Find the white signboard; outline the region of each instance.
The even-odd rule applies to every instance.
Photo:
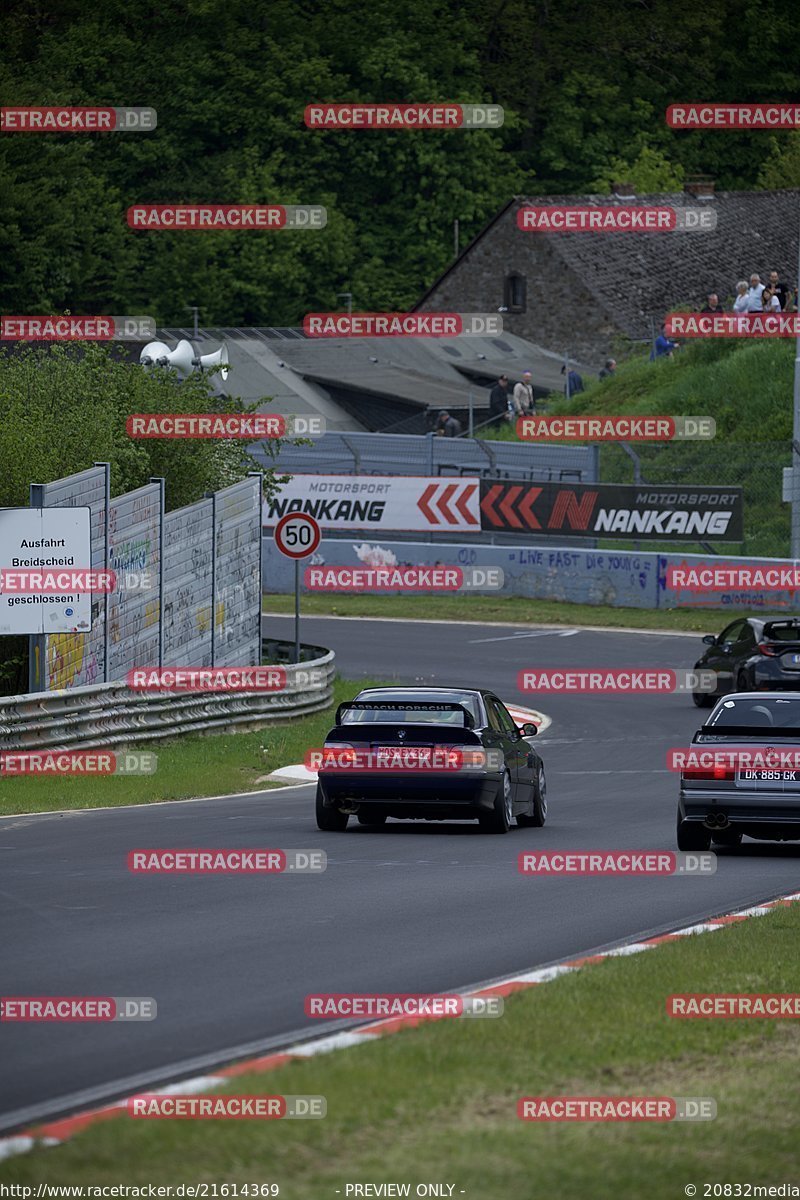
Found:
[[[66,508],[40,508],[0,509],[0,572],[25,570],[38,572],[43,577],[61,574],[74,570],[89,570],[91,566],[90,530],[90,510],[87,506]],[[13,591],[5,587],[0,573],[0,634],[33,634],[88,633],[91,628],[92,594],[55,590]],[[52,583],[53,579],[44,581],[46,587]]]
[[[285,514],[301,512],[314,517],[323,529],[444,532],[480,532],[480,482],[478,478],[447,477],[295,474],[283,485],[275,498],[264,502],[263,525],[272,528]]]

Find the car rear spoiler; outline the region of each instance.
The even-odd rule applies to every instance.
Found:
[[[429,712],[433,711],[452,712],[460,712],[464,718],[464,727],[468,729],[474,729],[474,720],[472,715],[464,705],[454,702],[434,702],[426,703],[422,702],[384,701],[355,701],[339,704],[334,721],[337,726],[341,725],[341,718],[345,712],[352,709],[371,710],[378,712],[384,711],[388,713],[402,711],[407,712],[420,711]],[[388,718],[385,723],[397,723]]]
[[[703,725],[695,734],[695,738],[701,735],[720,737],[750,736],[759,737],[768,742],[775,738],[794,738],[800,740],[800,728],[740,725],[716,726]]]

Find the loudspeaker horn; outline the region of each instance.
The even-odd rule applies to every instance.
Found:
[[[171,367],[181,375],[187,375],[191,373],[195,360],[195,356],[193,348],[187,340],[182,339],[172,351],[165,343],[156,341],[146,344],[140,355],[140,363],[145,366]]]
[[[224,382],[229,374],[229,356],[227,347],[224,343],[220,349],[216,352],[197,357],[193,360],[195,364],[200,366],[202,370],[208,369],[218,365],[222,368],[219,373]]]

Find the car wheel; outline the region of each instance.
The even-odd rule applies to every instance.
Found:
[[[364,813],[358,812],[357,819],[359,824],[367,826],[381,826],[385,824],[387,819],[387,815],[378,813],[372,814],[368,812]]]
[[[692,692],[692,699],[695,706],[699,708],[703,708],[710,707],[713,702],[713,696],[707,693],[700,693]]]
[[[682,821],[679,814],[677,825],[677,846],[680,851],[705,851],[710,849],[711,841],[711,832],[698,823]]]
[[[743,834],[730,829],[728,830],[720,830],[712,833],[712,843],[725,847],[735,847],[741,845]]]
[[[324,793],[321,786],[318,782],[316,793],[316,822],[319,829],[327,832],[344,831],[348,823],[348,814],[339,812],[335,807],[325,806],[324,801]]]
[[[513,816],[513,802],[510,775],[505,771],[497,792],[493,809],[490,813],[482,813],[479,817],[479,823],[482,830],[489,833],[505,833],[509,830]]]
[[[545,825],[547,813],[546,782],[544,768],[540,763],[537,780],[532,789],[532,813],[520,815],[516,819],[518,825],[522,827],[541,827]]]
[[[736,688],[737,692],[748,692],[752,690],[749,684],[746,674],[743,672],[739,672],[737,676],[737,681]]]

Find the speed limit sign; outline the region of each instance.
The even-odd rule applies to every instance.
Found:
[[[307,514],[297,512],[285,514],[277,523],[274,532],[274,540],[279,551],[285,556],[295,560],[306,558],[316,552],[321,540],[321,529],[316,519]]]

